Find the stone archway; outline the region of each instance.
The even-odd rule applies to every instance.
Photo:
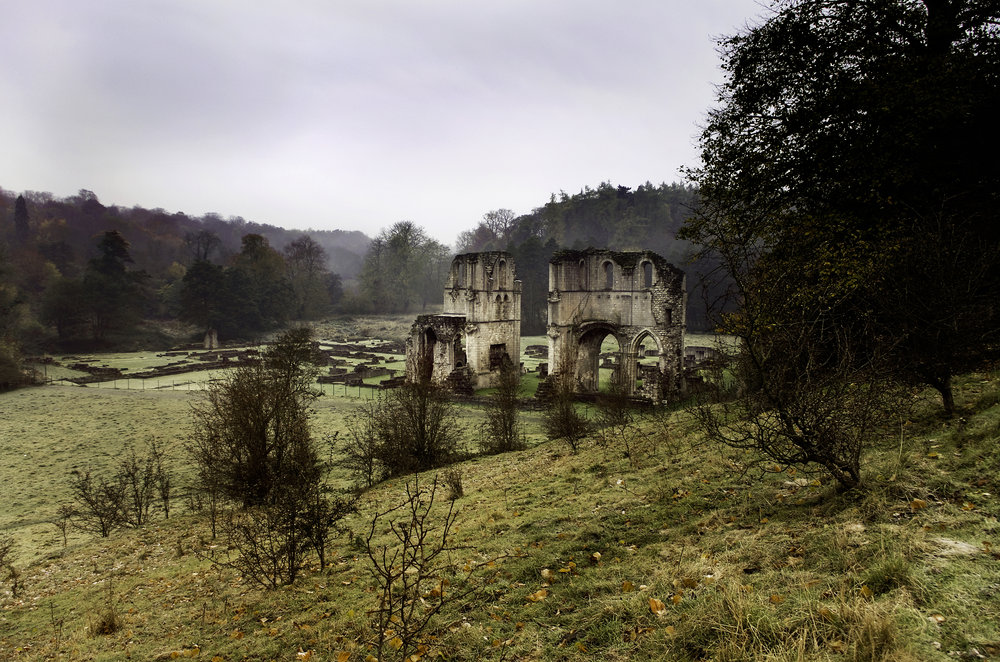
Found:
[[[624,347],[622,339],[618,336],[614,327],[606,322],[595,322],[585,325],[576,336],[575,379],[579,391],[592,393],[599,392],[600,386],[601,352],[602,346],[608,335],[612,336],[618,344],[618,349],[612,362],[615,368],[612,380],[620,383],[624,365]]]
[[[686,298],[683,272],[652,252],[618,252],[591,248],[584,251],[558,251],[550,261],[549,310],[549,370],[552,375],[573,375],[576,389],[581,392],[597,392],[598,382],[600,344],[607,335],[614,335],[620,349],[615,361],[616,377],[628,395],[660,400],[683,389],[681,365],[684,333]],[[657,347],[657,364],[642,366],[642,388],[637,390],[641,345],[646,338],[652,338]]]

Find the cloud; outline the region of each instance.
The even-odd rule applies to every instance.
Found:
[[[560,190],[574,191],[607,180],[626,185],[675,180],[680,164],[692,162],[695,125],[711,101],[711,81],[719,79],[711,36],[736,29],[757,7],[751,0],[713,0],[701,3],[507,0],[501,3],[390,0],[241,3],[219,0],[125,1],[37,0],[13,6],[0,30],[0,58],[9,63],[0,72],[0,91],[6,103],[0,137],[9,156],[0,168],[0,185],[67,194],[84,187],[96,191],[106,203],[139,204],[197,213],[211,210],[294,227],[341,227],[372,232],[403,218],[413,219],[446,241],[475,223],[486,210],[504,205],[524,213]]]

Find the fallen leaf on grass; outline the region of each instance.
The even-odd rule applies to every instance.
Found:
[[[628,593],[633,592],[635,589],[634,585],[631,581],[625,580],[622,585],[622,593]]]
[[[771,594],[768,601],[772,604],[781,604],[785,599],[783,596],[776,594]]]
[[[527,599],[532,602],[536,602],[544,600],[548,594],[548,590],[543,588],[527,596]]]
[[[650,608],[652,612],[658,616],[663,616],[666,612],[666,606],[663,601],[656,598],[649,598],[648,602]]]

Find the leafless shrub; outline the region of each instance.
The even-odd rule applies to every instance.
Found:
[[[487,454],[495,454],[524,449],[526,445],[524,427],[520,422],[520,404],[519,393],[521,381],[520,369],[509,360],[504,362],[495,384],[495,391],[490,398],[485,408],[486,418],[480,441],[480,452]]]
[[[57,529],[61,533],[64,547],[68,544],[68,529],[71,522],[76,513],[75,509],[69,505],[65,504],[60,506],[57,510],[56,516],[50,521]]]
[[[82,530],[98,534],[102,537],[108,537],[111,532],[125,525],[127,520],[125,516],[126,498],[124,485],[119,481],[93,477],[89,469],[82,472],[74,471],[70,483],[70,490],[73,495],[76,518],[73,523]]]
[[[361,486],[370,487],[380,479],[381,469],[378,458],[379,440],[376,425],[381,400],[370,400],[363,403],[348,416],[346,422],[346,434],[342,448],[344,456],[340,464],[350,471]]]
[[[317,553],[322,568],[326,563],[326,550],[330,532],[343,517],[355,510],[355,499],[351,497],[335,499],[315,487],[304,493],[291,489],[268,505],[230,510],[220,519],[223,537],[227,540],[233,553],[223,558],[211,558],[213,562],[234,569],[242,576],[267,588],[272,588],[294,583],[307,562],[310,551]]]
[[[344,451],[347,457],[345,465],[353,469],[360,482],[366,485],[388,478],[444,466],[459,458],[459,443],[462,431],[454,407],[442,389],[429,383],[412,383],[385,392],[359,409],[348,420],[347,442]]]
[[[861,454],[883,434],[885,424],[902,403],[900,386],[877,370],[877,361],[860,359],[852,350],[849,335],[832,332],[822,334],[820,343],[809,319],[797,324],[790,324],[757,335],[753,342],[746,342],[732,367],[739,385],[738,396],[722,402],[712,398],[691,411],[709,438],[738,449],[756,453],[751,463],[763,467],[795,465],[805,468],[821,468],[846,490],[861,485]]]
[[[155,485],[157,493],[160,498],[160,502],[163,509],[165,519],[169,519],[172,494],[172,478],[165,465],[165,453],[157,440],[154,438],[149,441],[150,454],[154,467],[154,473]]]
[[[162,458],[159,448],[153,443],[148,454],[140,456],[130,447],[119,462],[111,478],[94,477],[89,470],[74,472],[69,485],[75,502],[61,509],[55,525],[63,530],[65,542],[65,524],[74,518],[77,527],[106,537],[115,529],[125,527],[140,527],[149,521],[151,509],[157,493],[157,484],[171,480],[162,465]]]
[[[357,494],[346,494],[334,497],[327,488],[313,490],[312,496],[305,498],[305,508],[303,519],[304,535],[309,545],[316,554],[319,561],[321,570],[325,569],[327,562],[327,549],[331,535],[333,532],[346,533],[346,529],[342,528],[340,522],[343,518],[357,511]]]
[[[442,516],[433,517],[439,481],[436,477],[429,488],[421,488],[418,478],[406,483],[406,497],[401,503],[380,513],[372,520],[364,545],[378,603],[372,613],[373,638],[371,642],[376,660],[406,660],[427,654],[432,644],[431,628],[435,616],[448,605],[470,603],[479,594],[480,586],[473,574],[485,565],[494,566],[496,559],[487,564],[457,563],[452,554],[468,548],[453,544],[449,537],[458,513],[452,500]],[[387,532],[391,541],[387,544],[378,544],[376,537]]]
[[[552,440],[561,438],[566,440],[574,452],[578,449],[579,443],[590,431],[590,422],[577,410],[574,386],[571,373],[561,372],[553,377],[555,383],[552,396],[543,415],[543,426],[547,437]]]
[[[129,448],[125,456],[120,460],[116,479],[122,489],[123,497],[122,515],[124,522],[130,526],[137,527],[141,526],[149,520],[149,513],[154,497],[154,490],[156,482],[156,462],[153,456],[138,457],[133,449]]]
[[[629,462],[632,468],[638,468],[654,447],[655,438],[638,426],[646,418],[629,397],[623,386],[615,381],[607,393],[601,394],[596,403],[597,414],[595,421],[596,434],[599,442],[602,446],[620,451]]]

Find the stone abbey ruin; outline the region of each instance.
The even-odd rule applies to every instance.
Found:
[[[548,323],[548,382],[561,377],[571,378],[578,393],[597,393],[600,367],[612,367],[613,380],[630,396],[659,402],[683,390],[683,353],[686,302],[685,273],[650,251],[624,252],[590,248],[555,252],[549,264]],[[408,381],[428,380],[464,394],[490,385],[505,363],[519,365],[521,281],[517,279],[513,256],[497,251],[456,255],[444,289],[443,312],[417,316],[406,344],[406,377]],[[601,345],[609,334],[617,341],[618,351],[601,363]]]
[[[492,376],[497,374],[505,361],[515,362],[520,355],[520,312],[521,282],[516,279],[513,258],[506,252],[481,252],[455,256],[445,287],[443,313],[417,316],[406,344],[406,372],[408,381],[430,380],[461,392],[490,386]]]

